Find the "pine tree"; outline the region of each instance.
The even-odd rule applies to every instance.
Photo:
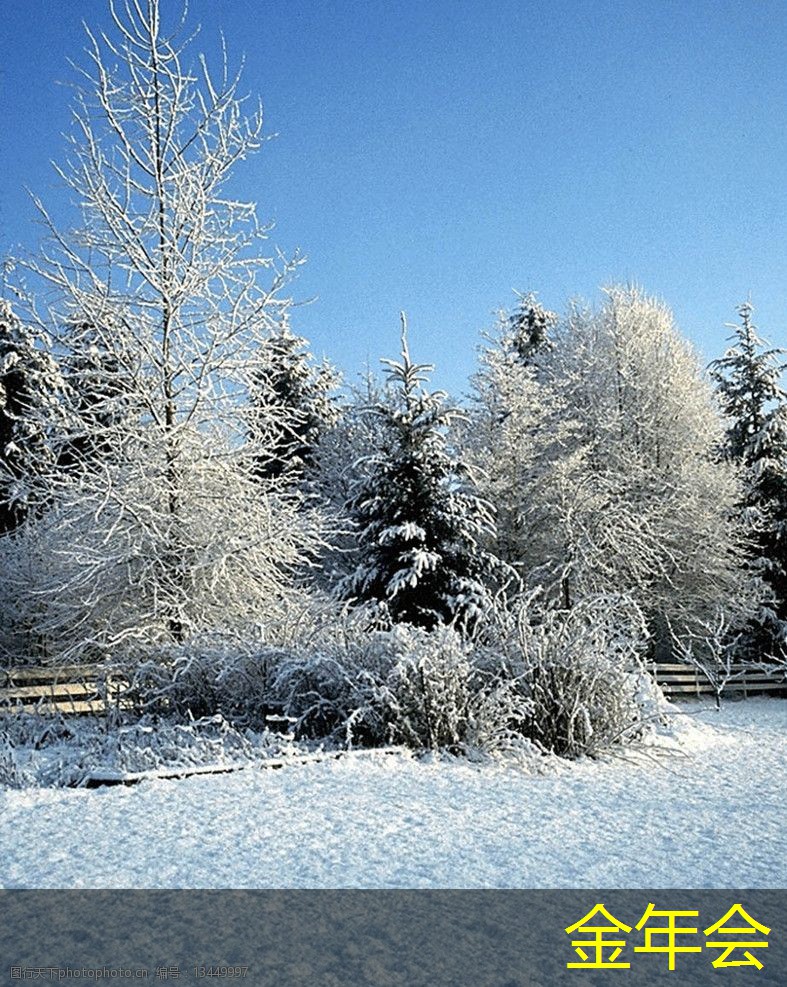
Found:
[[[711,364],[710,371],[727,424],[723,447],[725,456],[743,469],[745,488],[740,507],[742,518],[753,520],[757,529],[751,563],[763,576],[771,597],[750,629],[747,644],[750,656],[758,658],[765,654],[783,654],[787,645],[787,396],[780,385],[784,350],[769,347],[760,337],[752,319],[753,307],[747,302],[739,307],[740,324],[733,326],[732,344],[721,358]]]
[[[273,331],[262,349],[259,369],[253,370],[250,387],[250,434],[260,450],[257,459],[257,472],[262,479],[274,479],[285,476],[294,482],[302,481],[313,465],[316,449],[321,439],[338,420],[338,412],[332,393],[338,385],[338,375],[326,360],[316,366],[307,348],[307,340],[293,334],[288,325],[284,323]]]
[[[428,628],[455,620],[470,625],[483,611],[487,593],[485,581],[492,573],[493,562],[479,544],[493,534],[492,508],[476,495],[467,465],[450,452],[446,432],[462,413],[446,404],[446,393],[425,389],[432,366],[413,363],[409,354],[404,316],[402,316],[402,361],[384,360],[390,389],[388,397],[373,408],[383,425],[382,442],[371,457],[366,474],[359,482],[348,507],[357,527],[361,561],[342,587],[343,593],[358,600],[376,600],[384,602],[393,621],[410,623]]]
[[[0,298],[0,534],[8,533],[20,526],[40,492],[36,488],[38,479],[47,470],[51,457],[47,423],[52,419],[62,387],[56,363],[44,350],[31,329],[19,320],[8,301]]]
[[[519,301],[515,310],[507,319],[506,331],[502,340],[503,346],[511,351],[521,365],[526,366],[536,364],[540,354],[548,353],[553,348],[552,333],[559,321],[556,314],[545,309],[538,300],[534,291],[519,295]]]
[[[113,443],[120,439],[126,421],[130,426],[142,415],[142,402],[134,396],[135,384],[132,374],[124,366],[120,355],[114,348],[112,327],[82,322],[68,327],[62,341],[67,350],[60,363],[71,419],[58,451],[58,465],[61,469],[98,468],[111,457]]]

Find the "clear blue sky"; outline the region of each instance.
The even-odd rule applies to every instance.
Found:
[[[238,170],[238,186],[276,226],[274,239],[285,251],[300,245],[309,258],[293,290],[298,297],[318,299],[296,313],[294,327],[350,374],[397,350],[398,309],[407,310],[415,358],[438,364],[437,382],[460,394],[473,367],[479,332],[492,324],[494,310],[513,301],[512,288],[537,290],[547,305],[561,309],[569,295],[596,297],[599,284],[633,279],[671,304],[684,331],[708,357],[719,354],[737,303],[751,293],[761,331],[776,344],[787,345],[787,3],[782,0],[419,0],[191,0],[191,18],[204,26],[198,44],[211,53],[223,27],[231,54],[247,56],[246,87],[264,99],[269,131],[280,135]],[[99,26],[109,22],[103,0],[3,0],[0,253],[34,247],[38,234],[25,183],[51,203],[60,195],[47,162],[61,155],[69,92],[57,82],[74,78],[66,57],[83,61],[81,18]],[[163,9],[178,9],[180,0],[162,0]]]

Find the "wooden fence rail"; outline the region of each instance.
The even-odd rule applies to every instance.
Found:
[[[692,696],[701,697],[716,695],[716,687],[712,680],[696,667],[680,663],[660,663],[648,665],[648,669],[662,688],[667,697],[676,698]],[[787,695],[787,678],[784,671],[775,667],[773,673],[750,665],[738,664],[730,667],[730,674],[726,679],[723,673],[718,681],[723,684],[721,691],[722,696],[741,694],[745,697],[749,695],[770,692],[780,692]]]
[[[127,683],[124,678],[98,664],[53,667],[29,666],[7,669],[0,668],[0,713],[25,711],[49,714],[57,713],[72,714],[104,714],[111,708],[122,706],[122,693]]]
[[[120,709],[124,707],[123,693],[128,684],[125,678],[101,665],[95,664],[56,667],[32,666],[0,670],[0,712],[27,712],[104,715],[110,708]],[[649,664],[648,669],[669,698],[714,697],[717,691],[712,681],[695,667],[678,663]],[[763,669],[737,664],[730,669],[730,676],[724,684],[721,695],[773,693],[787,694],[787,676],[782,669],[769,673]]]

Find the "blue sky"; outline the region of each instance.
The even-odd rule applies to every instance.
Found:
[[[473,368],[480,331],[492,325],[495,309],[513,303],[512,289],[537,290],[545,304],[561,310],[569,296],[597,297],[599,284],[634,279],[672,305],[681,327],[708,358],[718,354],[738,303],[751,293],[761,331],[778,345],[787,343],[787,2],[634,0],[452,0],[191,0],[191,19],[204,26],[197,45],[211,53],[223,27],[231,56],[246,55],[245,88],[263,98],[271,141],[237,172],[237,186],[276,227],[273,238],[286,252],[300,246],[309,258],[292,290],[299,299],[317,298],[295,314],[294,327],[350,375],[398,349],[398,310],[408,311],[414,357],[438,364],[437,382],[460,395]],[[98,26],[108,24],[104,0],[3,0],[0,253],[34,248],[39,233],[24,184],[54,203],[61,196],[48,163],[61,155],[70,92],[57,82],[74,79],[67,57],[84,63],[81,19]],[[180,0],[162,0],[163,11],[178,9]]]

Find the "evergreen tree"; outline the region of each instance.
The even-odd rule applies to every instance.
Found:
[[[40,346],[29,326],[24,325],[14,313],[8,301],[0,299],[0,534],[12,531],[22,523],[36,496],[36,477],[44,471],[50,458],[47,423],[56,405],[61,387],[56,363]]]
[[[357,384],[348,386],[334,406],[336,419],[320,437],[309,474],[309,491],[333,521],[331,545],[324,548],[320,556],[320,566],[315,572],[316,581],[329,592],[335,592],[338,585],[357,569],[362,555],[348,506],[360,484],[367,481],[374,468],[375,453],[383,446],[385,438],[385,421],[374,409],[385,401],[386,387],[368,371]]]
[[[559,322],[556,314],[544,309],[532,291],[519,296],[519,302],[515,310],[506,320],[506,330],[502,339],[503,346],[510,351],[521,365],[526,366],[536,364],[540,354],[548,353],[553,347],[551,333]]]
[[[485,580],[492,574],[493,562],[479,544],[493,534],[492,508],[475,494],[467,465],[453,455],[447,444],[447,430],[462,413],[447,405],[444,391],[429,392],[424,386],[433,367],[413,363],[408,350],[405,319],[402,315],[402,362],[385,360],[390,388],[387,398],[373,408],[383,425],[381,443],[370,458],[369,467],[355,489],[349,507],[358,531],[361,561],[342,587],[345,594],[359,600],[384,601],[392,619],[429,628],[455,619],[466,624],[472,622],[482,613],[486,596]]]
[[[728,422],[723,448],[726,457],[742,467],[746,487],[740,507],[743,518],[753,520],[757,529],[752,564],[761,574],[770,590],[770,600],[751,627],[747,643],[752,657],[758,658],[763,654],[778,654],[784,651],[787,631],[787,396],[780,385],[782,349],[768,348],[752,322],[752,306],[748,302],[739,306],[740,324],[735,326],[730,346],[722,357],[711,364],[710,370],[723,412]]]
[[[250,433],[261,451],[257,457],[257,472],[262,479],[274,479],[284,476],[301,481],[313,465],[316,448],[323,436],[338,420],[338,411],[331,394],[338,385],[338,376],[327,360],[315,366],[307,347],[307,340],[293,334],[288,324],[284,323],[273,331],[263,348],[259,368],[253,372],[250,386],[251,408]]]
[[[543,308],[533,293],[521,296],[514,313],[501,312],[496,332],[488,335],[480,353],[480,368],[472,378],[474,405],[470,419],[463,427],[462,442],[477,469],[483,495],[496,506],[496,537],[492,549],[495,555],[515,569],[524,578],[543,555],[542,540],[546,533],[536,510],[534,484],[545,463],[556,458],[556,448],[566,444],[566,417],[556,394],[544,377],[539,364],[554,349],[551,335],[558,322],[557,316]]]
[[[113,335],[110,327],[81,322],[69,326],[64,339],[67,352],[60,362],[71,420],[58,452],[58,466],[63,469],[98,467],[111,453],[113,443],[122,439],[123,423],[138,418],[142,412],[141,400],[134,396],[135,381],[128,368],[124,365],[121,352],[117,350],[109,338]]]

